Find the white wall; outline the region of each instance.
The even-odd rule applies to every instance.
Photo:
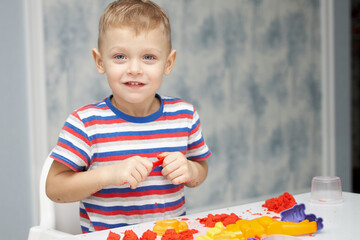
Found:
[[[0,120],[0,161],[1,165],[0,182],[1,195],[0,200],[0,238],[9,240],[14,239],[26,239],[30,227],[35,223],[34,218],[32,187],[30,173],[31,173],[29,133],[29,125],[27,95],[27,72],[25,28],[25,9],[23,0],[0,0],[0,53],[1,51],[0,64],[1,73],[0,82],[1,115]]]

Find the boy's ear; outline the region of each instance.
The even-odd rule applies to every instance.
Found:
[[[104,68],[103,63],[100,52],[99,51],[99,50],[94,48],[93,50],[92,48],[92,52],[95,63],[97,69],[100,74],[104,74],[105,73],[105,69]]]
[[[173,49],[168,56],[166,64],[164,73],[165,75],[169,75],[174,65],[176,59],[176,55],[177,53],[175,49]]]

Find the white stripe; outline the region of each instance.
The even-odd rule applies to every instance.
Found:
[[[139,206],[150,205],[161,204],[178,201],[179,200],[184,196],[184,194],[182,190],[176,192],[163,195],[152,195],[136,197],[116,198],[103,198],[91,196],[82,202],[92,204],[99,206],[109,207],[120,206],[124,207],[133,206]]]
[[[190,120],[186,119],[175,119],[173,120],[168,120],[158,121],[147,123],[133,123],[129,122],[117,123],[97,125],[93,125],[86,128],[86,130],[89,136],[93,136],[95,134],[109,133],[124,132],[128,130],[128,129],[132,129],[136,128],[136,132],[146,131],[150,131],[165,130],[183,128],[192,128]]]
[[[202,147],[195,149],[187,151],[186,155],[188,158],[193,157],[199,156],[206,153],[206,151],[207,153],[209,149],[208,148],[206,145],[203,145]]]
[[[191,144],[195,142],[200,140],[202,138],[202,134],[200,130],[194,133],[195,134],[190,135],[189,140],[189,144]]]
[[[132,215],[128,216],[124,215],[114,216],[106,216],[95,213],[89,213],[91,220],[95,222],[102,222],[108,224],[117,224],[121,223],[132,224],[136,224],[144,222],[153,221],[160,219],[162,219],[178,217],[183,213],[186,211],[185,204],[184,205],[177,209],[163,213],[152,213],[140,215]]]
[[[171,181],[167,180],[164,176],[148,176],[144,181],[139,183],[139,187],[141,187],[154,186],[154,185],[158,186],[171,184]],[[127,184],[120,186],[118,186],[110,185],[102,189],[122,188],[129,188],[129,185],[125,185]]]
[[[81,139],[74,135],[64,130],[60,132],[59,137],[66,140],[70,142],[78,148],[79,148],[85,152],[89,155],[90,154],[89,149],[89,145]]]
[[[107,143],[102,143],[94,144],[93,147],[93,153],[99,153],[117,151],[123,151],[127,150],[129,151],[133,150],[148,149],[160,148],[171,147],[177,147],[187,145],[187,137],[183,137],[179,138],[170,138],[158,139],[142,140],[122,141]]]
[[[71,159],[72,162],[81,167],[87,167],[87,163],[85,162],[80,158],[76,155],[70,151],[64,148],[56,147],[55,147],[53,151],[53,152],[62,156],[67,159]]]
[[[192,112],[194,111],[194,109],[192,105],[181,102],[174,104],[166,104],[164,107],[164,112],[176,112],[180,110],[182,111],[186,110]]]
[[[106,117],[113,116],[115,115],[113,111],[110,109],[106,108],[104,109],[96,108],[96,106],[94,107],[88,108],[77,112],[82,119],[95,116]],[[97,106],[100,107],[102,106]]]

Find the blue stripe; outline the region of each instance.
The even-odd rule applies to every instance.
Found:
[[[155,185],[149,186],[139,187],[135,189],[127,188],[113,188],[103,189],[97,192],[105,194],[110,193],[122,193],[135,192],[139,192],[155,190],[160,190],[177,188],[179,185],[168,184],[166,185]]]
[[[116,137],[123,136],[146,136],[158,134],[177,133],[185,132],[186,133],[188,132],[188,128],[177,128],[173,129],[165,129],[146,131],[129,131],[113,132],[109,133],[97,134],[89,137],[91,141],[98,138]]]
[[[89,233],[89,231],[90,233],[89,228],[82,226],[81,227],[82,232],[87,233]]]
[[[114,115],[115,116],[91,116],[83,119],[84,124],[85,123],[90,122],[94,120],[104,120],[102,121],[111,120],[118,119],[118,116]]]
[[[157,148],[145,149],[127,150],[117,151],[107,152],[95,153],[93,154],[93,158],[110,157],[114,156],[131,155],[141,155],[149,153],[169,152],[178,151],[186,151],[188,147],[184,146],[180,146],[178,147],[167,147]]]
[[[124,223],[116,224],[106,224],[102,222],[92,222],[93,226],[96,227],[104,227],[109,229],[121,227],[133,225],[136,225],[134,224],[128,224]]]
[[[193,125],[191,129],[191,131],[195,129],[200,123],[200,119],[198,119]]]
[[[193,113],[191,110],[183,109],[185,110],[180,110],[173,112],[166,112],[164,113],[168,116],[174,116],[184,114],[191,115],[192,117]]]
[[[110,120],[114,120],[120,118],[116,115],[112,116],[90,116],[86,118],[83,119],[84,124],[85,123],[90,122],[96,120],[106,121]],[[178,110],[180,111],[170,112],[165,112],[165,115],[168,116],[175,116],[183,114],[191,115],[192,117],[193,112],[189,110]]]
[[[197,141],[193,142],[193,143],[188,145],[188,148],[192,148],[191,147],[196,145],[204,141],[203,137],[202,137]]]
[[[86,210],[80,207],[80,213],[87,214]]]
[[[79,148],[74,145],[74,144],[67,140],[60,137],[59,136],[58,142],[60,142],[74,149],[79,153],[87,160],[87,164],[90,164],[90,159],[87,154],[86,152]]]
[[[89,139],[86,133],[84,132],[80,129],[76,127],[68,122],[65,122],[64,126],[66,126],[76,132],[83,136],[84,138]]]
[[[163,99],[164,103],[169,102],[173,102],[181,100],[179,101],[184,102],[184,101],[179,98],[173,97],[169,98],[171,97],[163,97]]]
[[[97,210],[106,211],[110,211],[108,212],[115,211],[124,211],[143,210],[154,209],[159,208],[163,208],[175,206],[185,201],[185,197],[183,197],[173,202],[169,202],[162,204],[158,203],[157,205],[153,204],[140,205],[124,206],[101,206],[93,204],[87,203],[83,203],[86,208],[97,209]]]
[[[203,154],[190,157],[187,158],[190,160],[195,160],[205,158],[210,155],[210,151],[207,151],[207,152]]]
[[[75,169],[82,171],[85,171],[86,169],[85,167],[81,167],[76,164],[70,160],[56,153],[52,152],[51,156],[53,156],[55,158],[59,159],[65,163],[66,163],[71,166]]]

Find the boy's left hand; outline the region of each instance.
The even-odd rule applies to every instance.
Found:
[[[165,158],[162,165],[163,167],[162,172],[163,176],[164,176],[174,184],[177,185],[184,183],[187,183],[193,176],[193,169],[192,169],[190,161],[180,152],[165,152],[159,155],[161,156],[165,156]]]

